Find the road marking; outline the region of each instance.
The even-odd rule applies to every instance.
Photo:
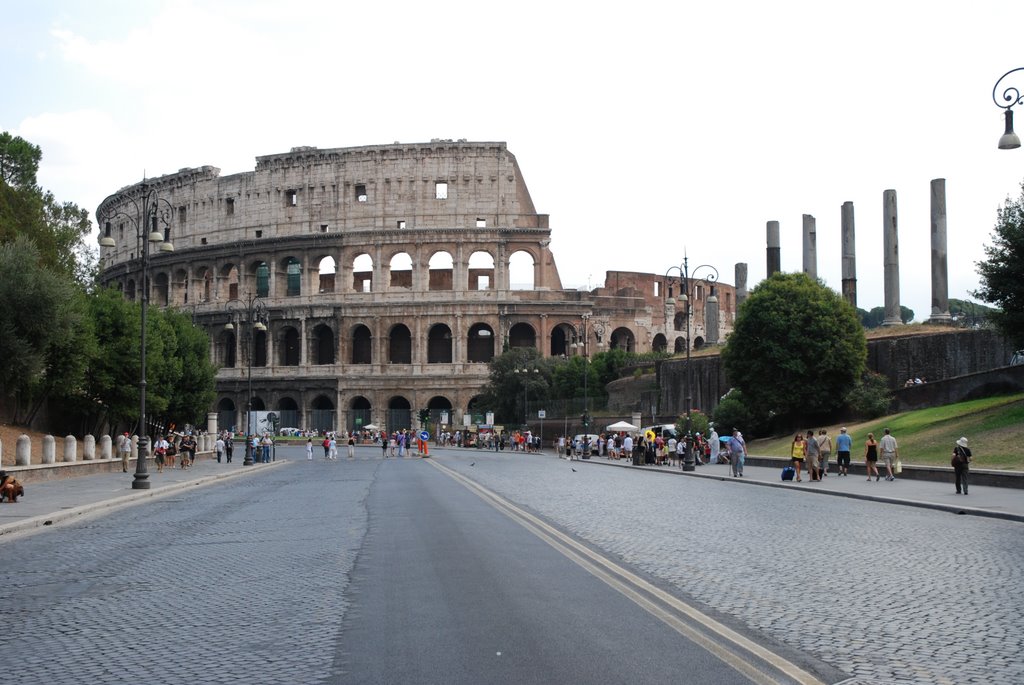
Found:
[[[792,662],[745,637],[687,603],[659,588],[599,554],[492,491],[435,460],[429,460],[429,464],[463,485],[486,502],[522,525],[578,565],[622,594],[680,634],[703,648],[756,683],[771,684],[790,682],[806,685],[825,685],[824,681]],[[750,656],[769,666],[783,676],[781,680],[749,663]]]

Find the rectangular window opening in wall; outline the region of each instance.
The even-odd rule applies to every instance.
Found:
[[[226,214],[229,215],[233,215],[235,207],[234,206],[234,198],[228,198],[225,200]]]
[[[179,224],[183,224],[186,222],[187,214],[187,207],[181,205],[178,209],[178,218]]]
[[[656,297],[660,297],[661,283],[659,282],[654,282],[654,296]]]
[[[255,237],[257,238],[261,238],[263,234],[263,231],[261,230],[256,230],[255,233]]]
[[[365,184],[355,184],[355,198],[357,202],[363,203],[367,202],[368,198]]]
[[[207,238],[203,237],[205,238],[201,238],[201,244],[203,245],[207,245]]]
[[[297,190],[290,189],[285,191],[285,207],[297,207]]]
[[[485,228],[487,224],[486,219],[481,218],[477,218],[476,221],[476,227],[479,228]]]
[[[435,199],[442,200],[448,199],[448,182],[439,181],[435,183]]]
[[[320,231],[321,233],[325,233],[329,232],[329,225],[327,224],[321,224],[320,227]]]
[[[400,229],[406,229],[407,225],[406,221],[404,220],[398,220],[397,223],[397,228]]]

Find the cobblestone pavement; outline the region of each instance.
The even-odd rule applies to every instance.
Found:
[[[781,489],[571,463],[546,455],[435,450],[431,456],[515,502],[529,508],[595,546],[674,586],[679,592],[776,639],[814,655],[851,675],[851,683],[1024,683],[1024,611],[1024,524]]]
[[[367,528],[365,502],[379,459],[348,462],[293,464],[195,491],[188,491],[0,544],[0,650],[19,683],[49,685],[68,683],[321,683],[331,675],[330,660],[348,601],[345,595],[350,570]]]

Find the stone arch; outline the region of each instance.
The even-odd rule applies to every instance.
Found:
[[[239,299],[240,289],[239,285],[240,281],[240,272],[238,267],[235,263],[228,262],[221,267],[218,274],[220,280],[226,284],[226,288],[222,285],[217,295],[218,300],[223,301],[233,299]]]
[[[252,365],[258,367],[266,367],[268,364],[268,335],[266,330],[256,330],[252,332],[253,337],[252,346]]]
[[[487,363],[491,361],[495,354],[495,337],[493,329],[487,324],[480,322],[472,325],[467,335],[467,361],[474,363]]]
[[[127,299],[131,301],[135,301],[137,297],[136,288],[136,284],[134,279],[129,279],[126,284],[124,290],[125,295]]]
[[[186,305],[191,302],[188,275],[187,271],[183,268],[178,268],[173,273],[170,296],[170,300],[173,305],[177,307]]]
[[[391,432],[412,428],[412,408],[411,404],[407,398],[401,395],[397,395],[390,398],[388,402],[388,406],[386,424],[386,431]]]
[[[170,280],[168,276],[165,272],[159,272],[153,278],[154,291],[152,295],[154,301],[151,303],[159,307],[167,307],[169,303],[169,294]]]
[[[675,338],[674,349],[674,353],[681,353],[686,351],[686,339],[681,336]]]
[[[217,408],[218,426],[222,429],[234,431],[236,426],[237,416],[237,407],[232,399],[226,397],[219,400],[217,404]]]
[[[303,428],[300,408],[298,403],[291,396],[286,396],[277,400],[276,409],[279,415],[279,427],[286,427]]]
[[[442,413],[448,413],[448,422],[443,425],[451,426],[454,419],[453,405],[447,397],[439,395],[431,397],[427,404],[427,408],[430,414],[431,422],[434,426],[442,426]]]
[[[401,251],[394,254],[391,258],[389,263],[390,279],[390,288],[412,289],[413,283],[413,264],[411,256],[407,252]]]
[[[288,297],[296,297],[302,295],[302,266],[300,260],[293,256],[289,256],[281,260],[280,265],[280,272],[283,276],[278,287],[279,296]]]
[[[684,311],[680,311],[675,313],[674,320],[674,331],[681,331],[685,330],[686,319],[686,315]]]
[[[298,366],[301,358],[300,338],[299,331],[293,326],[289,325],[285,325],[278,331],[278,339],[280,342],[280,353],[279,364],[282,366]]]
[[[496,289],[495,280],[495,263],[494,256],[488,251],[476,251],[471,254],[468,261],[468,277],[467,290],[472,291],[492,290]]]
[[[510,255],[508,259],[509,289],[514,290],[533,290],[535,287],[535,267],[536,261],[534,255],[530,252],[526,250],[518,250]]]
[[[352,262],[352,289],[356,292],[373,292],[373,274],[374,266],[373,259],[369,254],[364,252],[355,256]]]
[[[693,349],[698,350],[702,348],[705,343],[705,339],[701,336],[695,336],[693,343]]]
[[[485,413],[487,409],[483,403],[483,397],[480,395],[475,395],[468,400],[466,407],[466,412],[471,418],[472,423],[483,423],[486,419]]]
[[[610,349],[621,349],[627,352],[636,352],[636,347],[635,336],[631,330],[625,327],[619,327],[614,330],[611,335],[609,345]]]
[[[572,355],[572,345],[576,340],[577,334],[576,330],[571,324],[565,323],[560,323],[551,330],[550,339],[550,355],[553,357],[561,357],[565,358]]]
[[[337,270],[337,263],[333,256],[328,255],[321,258],[318,262],[318,293],[333,293],[335,290],[335,282]]]
[[[428,357],[427,362],[432,364],[435,363],[452,363],[452,335],[451,330],[446,324],[441,323],[431,326],[428,333]]]
[[[366,325],[360,324],[352,328],[352,351],[351,364],[372,364],[372,335],[370,330]]]
[[[363,427],[372,423],[372,404],[365,396],[356,396],[349,402],[348,421],[348,429],[350,432],[358,430],[362,430]]]
[[[509,331],[509,347],[512,348],[520,347],[525,348],[536,348],[536,332],[532,325],[524,322],[519,322],[512,326]]]
[[[429,259],[428,268],[428,289],[432,291],[440,291],[453,290],[454,285],[454,261],[451,254],[446,251],[442,250],[433,253]]]
[[[325,395],[321,394],[315,397],[311,403],[310,407],[309,418],[305,427],[322,433],[335,430],[335,406],[333,401]]]
[[[216,362],[221,366],[227,368],[235,368],[237,361],[237,339],[234,331],[222,329],[217,335],[216,344]]]
[[[270,296],[270,267],[266,261],[258,260],[253,263],[252,272],[255,283],[255,295],[265,298]]]
[[[212,301],[213,291],[213,275],[212,271],[209,267],[203,266],[196,270],[193,281],[194,285],[194,298],[197,303],[205,303]]]
[[[400,323],[394,325],[391,329],[388,336],[388,361],[392,364],[412,364],[412,339],[410,329],[405,325]]]
[[[335,363],[335,353],[336,347],[334,333],[331,327],[322,323],[315,326],[312,331],[312,353],[311,358],[313,364],[322,365]]]
[[[657,352],[666,352],[668,345],[666,335],[659,333],[655,335],[655,336],[652,342],[652,351]]]

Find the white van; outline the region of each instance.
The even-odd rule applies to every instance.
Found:
[[[646,437],[649,431],[653,432],[656,436],[660,436],[666,441],[672,438],[679,438],[675,424],[657,424],[651,426],[643,427],[640,433],[641,437]]]

